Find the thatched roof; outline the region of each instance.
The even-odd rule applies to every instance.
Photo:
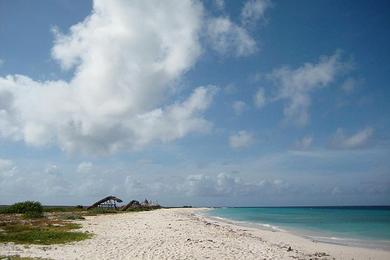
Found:
[[[112,200],[119,203],[123,202],[122,200],[114,196],[108,196],[96,202],[92,205],[87,208],[88,209],[94,208],[99,206],[101,204],[110,200]]]
[[[141,206],[140,205],[139,201],[135,200],[131,200],[133,201],[130,201],[127,205],[122,208],[122,211],[126,211],[129,207],[137,206]]]

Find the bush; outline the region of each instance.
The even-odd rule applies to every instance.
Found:
[[[8,213],[19,213],[24,214],[25,217],[30,218],[35,218],[42,217],[43,215],[43,208],[40,202],[28,201],[24,201],[26,202],[22,202],[16,203],[8,207],[5,211]]]
[[[71,214],[69,215],[65,215],[61,217],[61,219],[68,220],[84,220],[86,219],[82,216],[78,214]]]
[[[23,217],[28,218],[41,218],[43,217],[43,213],[42,212],[32,211],[28,211],[24,213],[23,216]]]
[[[81,211],[83,210],[78,207],[70,206],[45,206],[44,208],[44,212],[68,212]]]

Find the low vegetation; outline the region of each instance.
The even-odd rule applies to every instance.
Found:
[[[105,208],[95,208],[88,210],[86,213],[87,216],[95,216],[101,214],[115,214],[120,213],[122,212],[115,209]]]
[[[40,244],[44,245],[65,243],[83,240],[91,237],[91,234],[77,231],[81,226],[80,224],[73,223],[68,220],[80,220],[84,219],[81,214],[80,210],[69,212],[66,207],[56,207],[55,210],[45,210],[39,202],[28,201],[16,203],[10,206],[1,208],[0,223],[0,242],[13,242],[21,244]]]
[[[83,240],[91,237],[91,234],[75,231],[74,230],[81,228],[80,224],[45,218],[38,221],[27,221],[20,220],[4,221],[0,222],[0,242],[13,242],[21,244],[43,244],[41,245],[57,244]]]
[[[162,207],[144,207],[140,206],[142,207],[132,207],[127,209],[126,212],[136,212],[145,211],[149,211],[161,208]]]
[[[0,243],[5,242],[12,242],[20,244],[37,244],[44,245],[65,243],[82,240],[90,238],[93,234],[77,231],[82,225],[71,221],[81,221],[85,219],[85,216],[94,216],[102,214],[116,214],[129,212],[150,211],[161,207],[157,206],[146,206],[140,205],[128,208],[126,211],[121,211],[121,208],[116,209],[97,207],[86,211],[83,206],[79,205],[75,207],[65,206],[57,206],[43,207],[40,202],[30,201],[16,203],[7,207],[0,207]],[[27,259],[29,258],[16,258],[19,256],[13,256],[14,258],[9,257],[4,259]]]
[[[43,258],[27,257],[21,257],[18,255],[15,255],[11,256],[0,256],[0,260],[46,260]]]
[[[16,203],[8,207],[2,208],[1,212],[4,213],[17,213],[22,214],[26,218],[39,218],[43,217],[43,208],[40,202],[28,201],[24,201],[26,202],[22,202]]]

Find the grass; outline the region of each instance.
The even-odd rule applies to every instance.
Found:
[[[97,208],[86,211],[81,207],[68,207],[52,206],[50,207],[43,207],[43,213],[36,211],[40,214],[30,211],[22,212],[22,210],[18,210],[18,213],[10,213],[9,208],[3,207],[3,214],[0,214],[0,243],[7,242],[13,242],[19,244],[37,244],[41,245],[60,244],[83,240],[92,237],[93,234],[77,231],[82,225],[70,222],[73,220],[85,220],[84,216],[94,216],[102,214],[114,214],[153,210],[153,207],[144,207],[130,208],[126,211],[122,211],[113,209]],[[8,259],[24,259],[22,258],[5,258]],[[20,204],[20,205],[24,206],[27,204]]]
[[[18,255],[15,255],[11,256],[0,256],[0,260],[46,260],[43,258],[27,257],[21,257]]]
[[[84,210],[82,207],[83,206],[75,206],[77,207],[71,206],[44,206],[43,208],[44,212],[80,212]]]
[[[154,210],[159,208],[157,207],[135,207],[133,208],[129,208],[124,212],[136,212],[145,211],[149,211]]]
[[[124,213],[124,212],[117,210],[113,209],[101,208],[94,208],[89,210],[84,214],[87,216],[95,216],[101,214],[111,214]]]
[[[43,212],[80,212],[86,210],[81,207],[69,206],[43,206]],[[11,212],[10,210],[10,206],[1,205],[0,208],[0,214],[19,213],[23,213],[21,212]]]
[[[66,220],[85,220],[85,218],[80,214],[76,214],[70,213],[72,214],[65,214],[60,217],[61,219]]]
[[[83,232],[75,231],[82,226],[79,224],[73,223],[55,218],[32,219],[26,220],[16,214],[9,214],[7,219],[0,220],[0,242],[12,242],[20,244],[38,244],[42,245],[61,244],[75,241],[79,241],[90,238],[93,235]]]

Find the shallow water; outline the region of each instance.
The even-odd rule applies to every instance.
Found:
[[[390,207],[267,207],[263,208],[218,208],[207,212],[208,215],[238,221],[249,223],[256,224],[261,228],[280,230],[287,230],[310,238],[314,240],[331,243],[355,245],[390,249]]]

